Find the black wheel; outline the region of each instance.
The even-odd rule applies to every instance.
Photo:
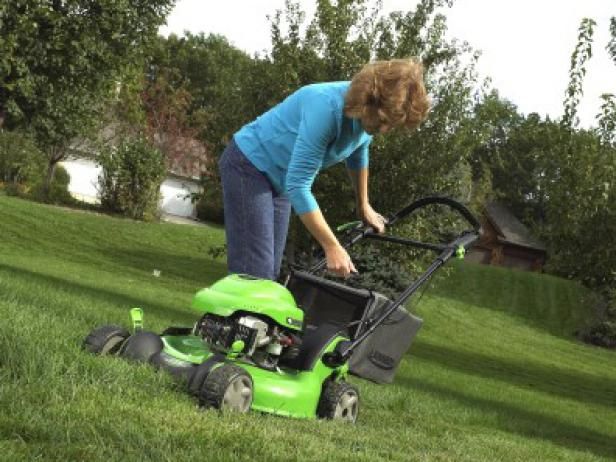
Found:
[[[352,423],[356,422],[359,410],[359,392],[355,387],[346,382],[342,382],[328,381],[323,388],[317,411],[317,415],[321,418],[347,421]]]
[[[153,332],[145,331],[139,331],[130,336],[120,350],[119,355],[124,358],[135,361],[149,362],[152,357],[164,348],[164,344],[159,335]]]
[[[122,327],[110,325],[106,325],[95,329],[84,339],[83,346],[84,349],[94,354],[101,355],[112,354],[117,353],[123,343],[130,335],[128,331]]]
[[[243,369],[237,366],[229,364],[224,364],[210,371],[202,386],[199,395],[199,401],[202,406],[206,407],[210,407],[224,411],[230,411],[244,413],[248,412],[251,406],[253,398],[253,382],[251,376]]]

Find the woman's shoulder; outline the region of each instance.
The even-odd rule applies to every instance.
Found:
[[[323,82],[311,84],[302,87],[296,92],[296,96],[303,101],[312,104],[318,104],[319,101],[330,104],[335,110],[341,110],[344,106],[344,97],[349,88],[350,82],[346,81],[340,81],[336,82]]]
[[[350,85],[350,81],[336,81],[334,82],[321,82],[310,84],[302,87],[297,91],[305,93],[318,93],[335,95],[340,94],[344,95],[348,89]]]

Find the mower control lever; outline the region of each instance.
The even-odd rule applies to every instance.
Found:
[[[342,366],[350,357],[351,352],[350,348],[353,342],[349,341],[340,341],[332,352],[324,354],[322,360],[325,365],[329,367],[334,368]]]
[[[461,246],[466,250],[472,246],[480,237],[480,233],[473,231],[467,231],[459,236],[452,244],[453,247],[457,247]]]

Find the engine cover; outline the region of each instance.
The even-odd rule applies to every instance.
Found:
[[[279,325],[287,329],[298,331],[302,330],[304,314],[297,306],[294,298],[287,288],[271,280],[258,279],[245,275],[232,274],[218,281],[208,288],[200,290],[195,296],[192,303],[193,308],[203,314],[211,314],[223,317],[229,317],[239,311],[255,314],[260,317],[266,316],[274,321]]]

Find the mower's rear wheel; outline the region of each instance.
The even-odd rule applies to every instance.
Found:
[[[251,406],[253,398],[253,382],[250,374],[240,367],[230,364],[224,364],[210,371],[202,386],[199,395],[199,401],[202,406],[215,408],[224,412],[229,411],[243,413],[248,412]]]
[[[83,348],[94,354],[101,355],[113,354],[119,351],[122,344],[130,335],[128,331],[122,327],[110,325],[105,325],[95,329],[84,339]]]
[[[346,421],[352,423],[356,422],[359,410],[359,392],[355,387],[346,382],[342,382],[329,381],[324,386],[317,410],[317,414],[320,418]]]

